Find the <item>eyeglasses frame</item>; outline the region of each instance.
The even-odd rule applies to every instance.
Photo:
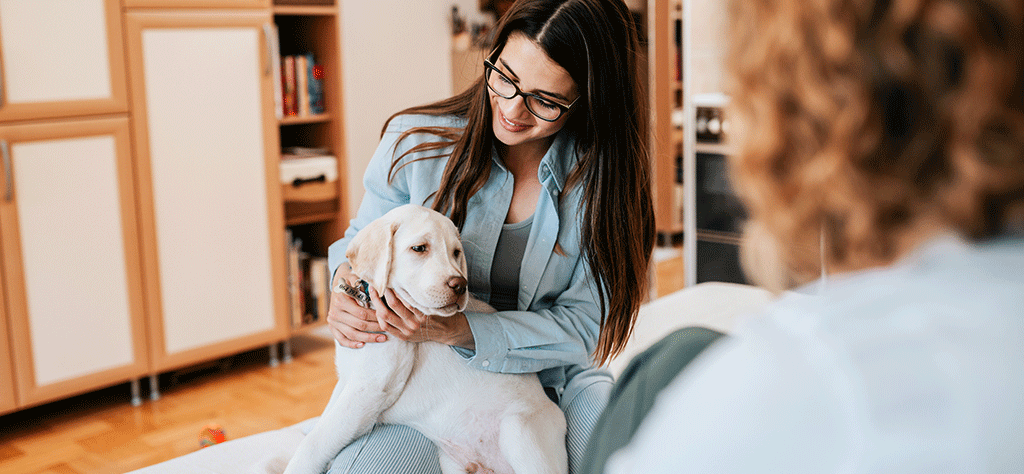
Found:
[[[551,99],[535,94],[522,91],[515,82],[505,74],[499,70],[497,66],[488,58],[483,59],[484,67],[485,83],[488,89],[493,92],[498,96],[509,100],[519,96],[524,96],[524,104],[529,112],[537,118],[546,122],[555,122],[568,112],[575,103],[579,101],[579,96],[569,104],[562,104]],[[557,106],[560,111],[558,116],[553,119],[546,119],[537,114],[529,105],[528,97],[532,97],[545,102],[549,102]],[[497,73],[514,87],[515,91],[512,95],[506,97],[492,88],[487,78],[489,74],[489,70]]]

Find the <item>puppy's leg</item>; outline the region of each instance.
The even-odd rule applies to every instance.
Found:
[[[413,354],[411,345],[386,343],[360,349],[366,357],[362,357],[357,373],[348,380],[340,391],[336,390],[316,425],[301,442],[284,472],[288,474],[322,473],[343,448],[370,431],[383,412],[393,405],[407,382],[412,369]]]
[[[301,442],[284,472],[288,474],[322,473],[342,449],[354,440],[370,431],[383,409],[380,404],[384,391],[383,387],[370,387],[347,384],[336,399],[331,402],[314,427]]]
[[[543,409],[527,412],[511,414],[501,421],[499,444],[502,452],[516,474],[566,474],[568,470],[568,458],[565,442],[566,427],[564,415],[555,404],[546,404]]]

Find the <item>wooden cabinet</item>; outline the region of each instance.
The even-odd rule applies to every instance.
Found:
[[[127,108],[121,27],[121,13],[118,1],[88,0],[0,0],[0,122],[29,119],[78,116],[91,114],[125,112]]]
[[[2,244],[5,315],[9,328],[19,406],[31,405],[139,377],[147,372],[147,363],[133,181],[127,117],[114,118],[25,123],[0,125],[0,147],[3,151],[4,175],[0,198],[0,240]],[[0,393],[0,403],[8,406],[5,393]],[[0,370],[0,378],[11,375]]]
[[[132,116],[139,189],[142,241],[152,369],[159,372],[283,340],[288,336],[284,230],[280,185],[278,181],[278,132],[273,106],[272,73],[268,33],[272,30],[270,12],[139,12],[128,12],[126,18],[132,97]]]
[[[342,211],[343,179],[314,206],[286,207],[278,174],[282,145],[330,149],[343,170],[338,8],[332,4],[274,6],[267,0],[0,0],[0,245],[0,414],[129,380],[137,398],[139,379],[172,370],[262,346],[274,347],[291,336],[285,234],[288,229],[306,240],[309,253],[326,255],[327,246],[342,235],[347,220]],[[324,112],[304,117],[278,117],[275,111],[275,56],[312,51],[324,71]]]

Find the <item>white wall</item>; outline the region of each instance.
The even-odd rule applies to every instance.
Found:
[[[450,49],[451,41],[450,13],[452,5],[457,5],[462,13],[472,18],[479,17],[476,0],[341,0],[340,9],[345,149],[348,167],[346,175],[348,190],[348,216],[354,216],[364,193],[362,178],[364,170],[378,143],[381,128],[387,117],[403,108],[445,98],[452,94]]]

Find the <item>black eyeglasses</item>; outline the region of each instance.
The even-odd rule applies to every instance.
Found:
[[[507,76],[503,73],[488,59],[484,59],[485,75],[485,81],[489,89],[501,98],[511,99],[519,95],[524,98],[527,109],[535,116],[543,121],[554,122],[570,109],[573,104],[579,100],[578,98],[568,105],[564,105],[535,94],[524,92]]]

